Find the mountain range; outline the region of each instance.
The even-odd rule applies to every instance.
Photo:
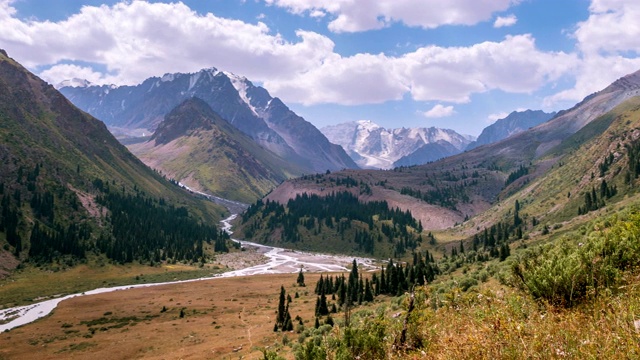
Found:
[[[318,129],[289,109],[280,99],[271,97],[265,88],[254,85],[244,77],[210,68],[195,73],[185,74],[179,73],[150,78],[135,86],[89,86],[81,81],[73,81],[67,84],[81,86],[61,86],[60,91],[77,106],[103,121],[111,128],[121,131],[139,132],[153,132],[168,113],[184,101],[193,97],[199,98],[206,102],[214,112],[251,138],[257,143],[285,160],[294,164],[306,173],[311,173],[337,170],[345,168],[357,168],[357,166],[341,147],[330,143]]]
[[[363,168],[371,168],[386,169],[402,165],[415,165],[437,160],[444,157],[454,155],[463,151],[474,138],[461,135],[452,130],[433,128],[408,128],[386,129],[368,120],[362,120],[324,127],[321,130],[330,141],[343,147],[359,166]]]
[[[625,196],[634,196],[637,176],[638,121],[640,110],[640,71],[619,79],[606,88],[587,97],[570,109],[559,112],[552,119],[501,140],[434,162],[418,166],[396,168],[392,171],[368,170],[348,170],[287,181],[268,195],[267,200],[285,205],[291,200],[304,196],[328,197],[344,191],[351,193],[362,202],[383,201],[390,207],[410,212],[427,229],[445,231],[455,238],[469,238],[504,221],[513,221],[514,201],[518,200],[517,211],[522,211],[529,224],[523,230],[538,235],[549,231],[554,223],[565,221],[585,222],[584,214],[609,202],[622,201]],[[243,224],[251,224],[251,228],[240,227],[242,231],[256,241],[279,241],[283,246],[304,247],[301,243],[287,244],[260,225],[260,218],[267,220],[272,216],[265,207],[262,211],[248,210],[257,214],[244,219]],[[336,228],[327,227],[321,238],[341,238]],[[374,232],[378,225],[368,225]],[[317,238],[311,233],[307,235],[311,239]],[[274,228],[276,234],[283,229]]]

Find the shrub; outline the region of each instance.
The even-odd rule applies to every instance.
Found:
[[[478,282],[477,280],[471,277],[466,276],[460,281],[459,285],[462,290],[462,291],[466,291],[470,288],[474,286],[477,286]]]
[[[569,307],[578,304],[590,295],[596,295],[604,288],[611,288],[619,283],[623,271],[640,265],[640,214],[636,208],[629,211],[594,221],[584,238],[567,237],[553,243],[529,250],[512,267],[512,273],[517,280],[519,286],[536,298],[546,300],[553,304]]]

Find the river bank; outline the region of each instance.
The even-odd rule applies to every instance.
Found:
[[[179,284],[211,279],[237,277],[267,274],[279,274],[299,272],[301,268],[304,272],[348,272],[354,257],[303,252],[279,248],[233,239],[248,250],[243,252],[247,258],[246,267],[211,276],[187,280],[162,282],[145,284],[139,284],[100,288],[85,292],[67,295],[33,304],[0,310],[0,333],[29,323],[48,315],[63,301],[74,297],[95,295],[109,292],[163,285]],[[373,260],[364,258],[355,258],[358,263],[363,269],[372,270],[376,268]],[[238,215],[234,214],[221,221],[222,229],[232,234],[232,227],[231,223]],[[229,266],[231,269],[244,262],[239,254],[238,258],[234,260],[236,266]]]

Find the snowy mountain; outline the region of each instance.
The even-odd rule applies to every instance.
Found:
[[[330,141],[343,147],[359,166],[365,168],[374,168],[387,169],[393,167],[395,162],[414,153],[424,146],[430,144],[434,144],[424,149],[420,153],[406,159],[402,164],[407,165],[414,165],[438,159],[445,156],[450,156],[461,152],[475,138],[468,136],[461,135],[452,130],[433,128],[408,128],[386,129],[368,120],[355,121],[322,128],[321,130]],[[435,159],[429,157],[430,149],[435,150],[435,143],[441,145],[436,148],[438,155]]]
[[[179,73],[150,78],[136,86],[101,86],[63,87],[59,90],[77,106],[104,122],[112,129],[117,128],[120,132],[124,129],[139,133],[141,128],[152,132],[169,112],[184,101],[193,97],[201,98],[218,114],[238,129],[248,135],[260,145],[286,160],[298,165],[306,172],[321,172],[346,168],[356,168],[357,166],[342,148],[329,142],[321,132],[311,124],[293,112],[280,99],[271,97],[266,89],[254,85],[244,77],[210,68],[194,73],[185,74]]]

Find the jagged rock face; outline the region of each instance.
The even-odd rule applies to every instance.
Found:
[[[401,165],[416,165],[439,159],[445,156],[450,156],[460,152],[472,141],[470,137],[461,135],[452,130],[433,128],[410,128],[386,129],[370,121],[363,120],[355,122],[351,122],[323,128],[322,132],[333,142],[342,146],[360,167],[386,169],[396,166],[395,162],[406,157]],[[423,150],[412,156],[418,149]],[[424,147],[430,144],[434,145]]]
[[[495,123],[485,128],[480,135],[477,140],[471,143],[467,146],[466,150],[470,150],[479,146],[496,142],[507,138],[512,135],[517,134],[543,123],[554,117],[556,112],[546,113],[540,110],[527,110],[522,112],[514,111],[505,118],[497,120]]]
[[[254,86],[250,81],[245,78],[211,68],[190,74],[167,74],[160,78],[153,77],[136,86],[100,86],[64,87],[59,90],[79,107],[105,122],[108,126],[117,128],[154,130],[167,113],[185,100],[194,97],[202,99],[217,113],[231,124],[252,138],[259,144],[287,160],[303,166],[307,172],[315,172],[358,167],[343,150],[331,145],[324,136],[312,125],[291,111],[278,98],[272,98],[264,88]]]

